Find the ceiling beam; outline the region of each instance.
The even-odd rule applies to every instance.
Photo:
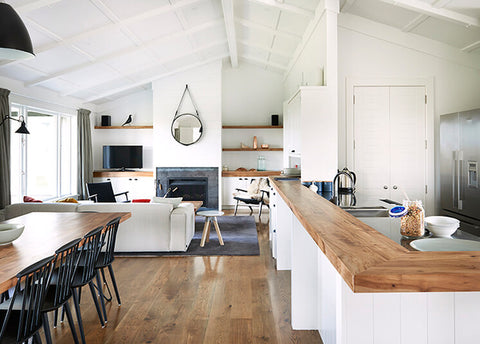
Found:
[[[38,79],[25,83],[26,88],[38,85],[63,76],[67,74],[75,72],[91,66],[96,63],[103,63],[109,60],[130,54],[132,52],[141,50],[163,43],[185,36],[187,34],[192,34],[212,27],[221,25],[221,19],[196,26],[186,31],[183,31],[163,36],[146,42],[141,47],[130,47],[115,51],[111,53],[95,59],[94,61],[85,63],[68,68]]]
[[[227,43],[225,40],[221,40],[204,45],[193,50],[187,53],[181,54],[161,60],[158,60],[143,68],[142,70],[132,73],[123,75],[118,79],[130,78],[134,78],[138,73],[147,72],[153,68],[164,65],[164,64],[175,61],[182,58],[194,55],[201,52],[212,48],[220,45],[224,45]],[[89,85],[85,87],[73,89],[69,91],[62,94],[62,96],[67,96],[93,88],[102,85],[98,84],[96,85]],[[116,80],[109,80],[108,83]]]
[[[403,8],[417,12],[433,17],[440,19],[445,20],[466,26],[480,26],[480,19],[462,14],[457,12],[442,8],[438,8],[425,2],[418,0],[378,0],[386,3]]]
[[[464,47],[461,50],[465,52],[469,53],[479,48],[480,48],[480,41],[477,41]]]
[[[172,12],[178,9],[194,4],[204,0],[181,0],[173,4],[161,6],[153,10],[150,10],[122,20],[122,23],[112,23],[81,32],[81,33],[68,37],[62,39],[53,43],[46,44],[35,48],[35,53],[37,54],[65,45],[70,45],[79,40],[84,39],[102,32],[110,30],[119,29],[124,25],[133,24],[152,17],[158,16],[165,13]],[[8,65],[14,63],[18,63],[18,61],[5,61],[0,63],[0,66]]]
[[[114,95],[114,94],[122,92],[130,89],[135,88],[154,81],[194,68],[195,68],[217,61],[229,56],[226,54],[223,55],[219,55],[215,57],[179,68],[168,72],[159,74],[139,81],[135,83],[109,90],[110,91],[95,96],[87,99],[86,98],[85,102],[91,102]]]
[[[302,38],[301,36],[291,33],[283,31],[276,30],[268,26],[251,22],[251,21],[244,19],[236,18],[236,22],[246,27],[247,27],[267,32],[274,35],[292,39],[299,40]]]
[[[235,27],[234,11],[233,0],[221,0],[222,6],[223,14],[225,25],[226,35],[228,43],[231,64],[233,68],[238,67],[238,57],[236,36]]]
[[[404,32],[410,32],[429,18],[429,16],[424,14],[421,14],[405,25],[401,30]],[[453,0],[438,0],[433,3],[432,4],[433,7],[437,8],[441,8],[448,4],[448,3],[452,1]]]
[[[307,10],[302,8],[274,0],[251,0],[249,1],[254,2],[262,4],[271,7],[273,7],[282,11],[289,12],[297,14],[308,17],[313,17],[315,13],[312,11]]]

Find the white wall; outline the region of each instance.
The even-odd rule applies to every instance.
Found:
[[[346,147],[346,78],[397,78],[401,79],[412,78],[434,78],[434,109],[435,115],[434,127],[436,166],[438,167],[439,116],[443,114],[480,107],[480,99],[478,91],[480,87],[480,60],[476,67],[468,63],[468,58],[461,55],[456,56],[447,46],[443,47],[438,43],[396,30],[390,27],[353,16],[342,14],[339,19],[339,42],[338,46],[339,64],[339,136],[338,140],[339,150],[339,167],[345,166],[347,154],[351,154],[352,147]],[[438,206],[439,176],[439,169],[435,167],[435,173],[437,200]]]
[[[101,125],[101,115],[111,115],[111,126],[117,126],[122,125],[127,119],[129,114],[133,114],[133,118],[132,125],[152,125],[153,121],[152,110],[152,90],[147,90],[132,94],[104,104],[97,106],[96,112],[93,116],[93,124],[98,126]],[[152,129],[93,129],[92,138],[94,165],[95,170],[102,169],[102,159],[103,155],[102,150],[103,145],[143,145],[143,158],[144,170],[153,170],[153,133]]]
[[[221,110],[221,83],[221,62],[219,61],[165,78],[152,83],[153,95],[153,122],[154,126],[153,133],[153,167],[221,167],[221,127],[222,123]],[[171,134],[171,123],[183,92],[187,83],[204,127],[202,138],[196,143],[186,147],[175,141]],[[185,112],[194,113],[194,109],[191,103],[190,98],[186,96],[179,113]]]
[[[230,63],[224,63],[222,73],[222,119],[223,125],[271,125],[271,114],[279,114],[280,119],[278,123],[282,124],[283,78],[281,74],[272,72],[245,62],[243,62],[236,68],[232,68]],[[222,129],[222,147],[237,148],[242,142],[252,148],[253,142],[253,137],[256,136],[259,145],[265,143],[273,147],[282,147],[283,141],[283,134],[281,129]],[[265,156],[267,170],[280,170],[282,166],[282,152],[272,151],[254,152],[222,152],[222,165],[226,165],[231,171],[240,167],[249,169],[257,167],[257,156]]]

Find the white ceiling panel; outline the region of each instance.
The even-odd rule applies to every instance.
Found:
[[[43,52],[37,54],[35,58],[28,60],[22,61],[21,63],[32,67],[42,71],[46,73],[53,73],[76,65],[83,64],[89,60],[84,56],[67,47],[61,46],[56,48]]]
[[[278,29],[282,31],[287,32],[293,33],[301,36],[305,30],[309,22],[305,20],[305,17],[297,14],[286,12],[282,12],[281,16],[280,14]]]
[[[118,72],[111,68],[106,67],[102,64],[95,64],[97,65],[92,65],[84,69],[66,74],[62,76],[63,79],[74,83],[80,87],[80,88],[93,86],[118,78],[120,74]]]
[[[102,0],[104,4],[108,6],[119,18],[124,19],[130,18],[139,15],[159,8],[165,6],[170,6],[169,0]]]
[[[161,44],[152,45],[152,50],[160,61],[165,61],[176,58],[177,56],[187,54],[191,52],[192,48],[190,41],[185,37],[181,37],[174,40],[170,40]]]
[[[20,81],[27,82],[31,80],[45,76],[45,73],[41,73],[41,72],[34,69],[25,67],[20,64],[16,64],[18,65],[13,65],[6,67],[0,68],[0,74],[1,76],[9,78]]]
[[[305,9],[307,10],[314,11],[318,5],[319,0],[284,0],[285,4],[287,4]],[[364,0],[360,0],[362,1]]]
[[[283,56],[272,54],[270,54],[269,57],[269,61],[276,64],[282,65],[286,67],[288,64],[290,60],[289,58]]]
[[[173,12],[169,12],[156,16],[148,18],[144,20],[127,25],[128,28],[139,37],[144,42],[161,37],[168,36],[168,34],[174,33],[183,30],[181,24]]]
[[[420,14],[415,12],[377,0],[363,0],[359,1],[357,0],[350,8],[348,12],[374,21],[401,29],[407,24],[416,18]]]
[[[272,40],[274,36],[272,33],[270,33],[263,31],[253,29],[240,26],[242,30],[238,30],[237,36],[242,40],[250,41],[254,44],[258,45],[262,45],[268,47],[271,45]]]
[[[88,30],[108,24],[111,21],[104,15],[88,0],[64,0],[45,7],[43,7],[27,13],[26,16],[35,22],[51,31],[62,38],[68,37],[82,32]]]
[[[214,0],[210,0],[206,1],[202,1],[189,6],[184,7],[180,11],[183,16],[187,22],[189,26],[193,26],[205,23],[206,22],[216,20],[223,17],[223,14],[220,1]]]
[[[30,35],[30,37],[32,41],[33,47],[35,52],[36,47],[42,46],[47,44],[51,44],[56,42],[57,41],[50,36],[43,32],[39,30],[33,25],[31,25],[29,21],[25,20],[24,22]]]
[[[244,18],[254,23],[255,23],[267,26],[271,28],[275,28],[277,20],[280,10],[276,8],[258,3],[245,0],[241,1],[235,2],[234,11],[236,17]]]
[[[208,59],[223,55],[228,54],[228,46],[226,42],[225,43],[216,45],[208,49],[202,51],[200,54],[203,58],[204,59]]]
[[[219,25],[217,25],[212,27],[195,33],[191,35],[197,46],[200,46],[208,44],[212,42],[213,41],[219,41],[225,39],[226,39],[226,35],[224,27]],[[237,31],[238,33],[238,28]]]
[[[131,39],[126,36],[122,31],[114,31],[111,30],[107,31],[103,31],[99,32],[94,35],[79,40],[75,42],[75,46],[79,47],[79,48],[95,57],[100,57],[108,54],[126,49],[130,47],[133,48],[135,46]]]
[[[275,50],[288,52],[292,52],[292,55],[300,41],[292,38],[282,37],[277,36],[274,41],[273,44],[272,48]]]
[[[247,46],[243,46],[241,50],[241,56],[245,56],[254,58],[259,59],[263,61],[267,61],[268,60],[269,54],[267,51],[258,49],[256,48]]]
[[[451,22],[430,17],[421,24],[416,27],[412,32],[450,45],[458,48],[462,48],[475,42],[480,40],[480,28],[476,27],[467,27]]]
[[[200,62],[198,58],[193,55],[189,55],[191,56],[187,56],[179,58],[164,65],[168,72],[169,71],[174,71],[183,68],[187,66],[196,64],[196,63]]]
[[[142,70],[146,67],[143,66],[148,66],[159,62],[152,54],[147,51],[143,50],[137,49],[128,54],[123,55],[113,58],[108,61],[108,65],[112,66],[115,69],[121,71],[125,71],[129,73],[133,73]]]
[[[59,78],[51,80],[50,80],[42,84],[41,87],[43,87],[52,91],[60,93],[64,92],[67,89],[69,89],[73,87],[77,87],[77,85],[69,81],[64,80]]]
[[[480,18],[480,1],[476,0],[456,0],[450,2],[446,4],[444,8],[457,12],[473,17]]]

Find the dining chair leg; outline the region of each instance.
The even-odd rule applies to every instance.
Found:
[[[85,336],[83,327],[83,323],[80,310],[79,300],[79,296],[76,289],[73,290],[73,295],[75,311],[77,316],[77,320],[79,328],[82,344],[86,344]]]
[[[42,315],[43,321],[43,327],[47,344],[52,344],[52,341],[50,329],[48,318],[48,314],[47,313],[43,313]]]
[[[90,288],[91,294],[96,308],[99,318],[102,328],[106,327],[105,326],[105,323],[103,319],[102,312],[99,305],[95,290],[95,288],[92,281],[91,280],[88,284]]]
[[[259,219],[261,216],[263,203],[261,201],[260,205],[259,214]]]
[[[98,289],[100,300],[101,305],[103,313],[103,318],[106,324],[108,322],[107,317],[106,309],[105,305],[105,301],[103,291],[103,286],[101,282],[100,275],[98,270],[96,270],[95,276],[98,288]]]
[[[251,216],[253,212],[253,209],[250,205],[248,206],[250,210],[250,214],[249,215]]]
[[[110,290],[109,286],[107,282],[106,277],[104,270],[104,268],[100,268],[100,270],[102,277],[103,284],[106,288],[108,292],[109,297],[107,297],[104,292],[104,299],[108,302],[112,301],[112,294]]]
[[[118,306],[121,306],[121,301],[118,288],[117,285],[113,270],[113,268],[110,263],[110,265],[107,266],[109,271],[110,276],[113,284],[114,289],[118,303]],[[102,270],[103,272],[103,269]]]
[[[239,202],[239,200],[237,200],[235,207],[234,216],[236,216]]]
[[[58,317],[58,310],[57,308],[54,312],[54,317],[53,321],[54,319],[53,327],[55,328],[57,327]]]
[[[38,331],[34,334],[33,339],[33,343],[43,344],[42,343],[41,337]]]
[[[69,304],[68,303],[65,303],[64,307],[67,317],[67,318],[74,341],[75,344],[79,344],[79,342],[77,334],[75,329],[75,325],[73,319]]]

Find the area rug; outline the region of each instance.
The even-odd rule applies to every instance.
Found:
[[[253,216],[222,216],[217,218],[221,234],[224,242],[223,247],[219,243],[218,238],[213,223],[210,232],[210,241],[205,243],[204,247],[200,247],[200,243],[204,225],[205,217],[196,216],[195,233],[187,252],[160,252],[155,255],[162,256],[219,256],[223,255],[236,256],[260,255],[256,226],[255,221]]]

